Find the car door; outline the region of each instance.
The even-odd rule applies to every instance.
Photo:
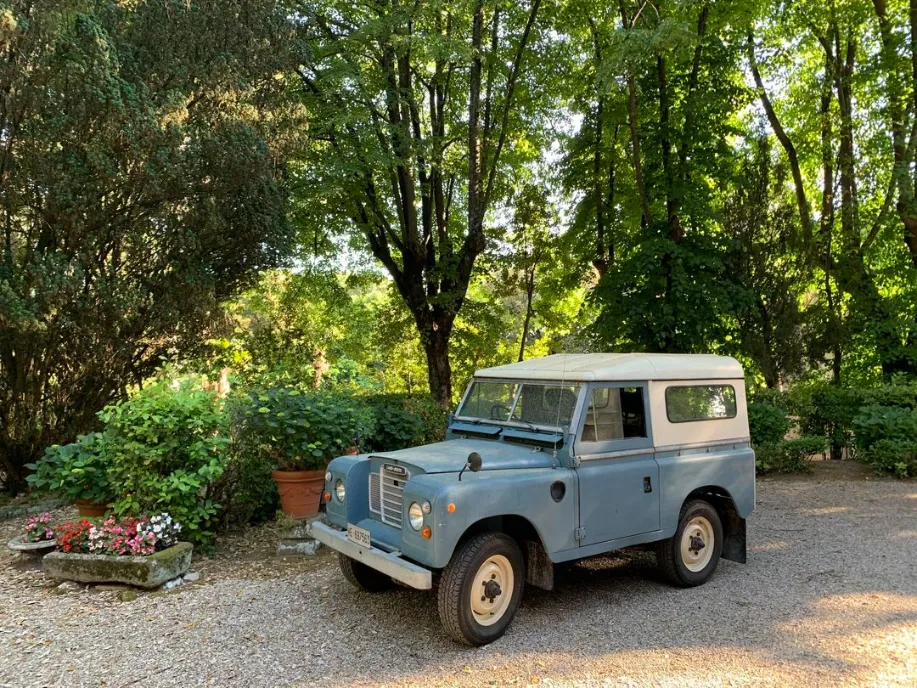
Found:
[[[659,471],[654,455],[650,429],[649,408],[646,383],[595,383],[590,385],[574,445],[579,485],[579,542],[581,546],[596,544],[658,530],[660,526]]]

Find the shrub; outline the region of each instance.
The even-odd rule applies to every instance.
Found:
[[[785,411],[777,406],[766,401],[756,401],[748,403],[748,411],[751,442],[754,447],[758,447],[778,443],[783,440],[790,428],[790,423]]]
[[[814,388],[805,403],[798,410],[802,434],[824,437],[831,449],[832,458],[839,459],[842,451],[853,447],[853,435],[851,431],[854,420],[863,401],[864,394],[862,390],[828,384],[824,384]]]
[[[214,485],[214,498],[221,504],[220,523],[222,527],[240,527],[252,523],[263,522],[273,517],[279,507],[279,496],[271,475],[272,471],[276,466],[273,461],[262,452],[255,451],[241,429],[242,425],[234,420],[237,409],[233,400],[229,403],[230,413],[230,432],[232,439],[230,447],[230,456],[224,472]]]
[[[304,391],[292,386],[282,386],[264,390],[253,390],[235,401],[231,415],[236,450],[248,454],[252,461],[258,460],[284,470],[323,470],[329,461],[357,443],[372,428],[372,418],[368,407],[352,397],[318,391]]]
[[[892,406],[877,404],[871,404],[862,407],[854,422],[856,441],[860,457],[866,462],[880,470],[889,471],[900,477],[904,477],[917,475],[917,410],[903,406]]]
[[[106,424],[107,447],[110,455],[109,478],[117,493],[114,509],[121,516],[138,516],[144,513],[167,513],[183,524],[187,539],[197,544],[209,545],[219,507],[212,497],[212,485],[224,470],[228,455],[226,447],[229,442],[226,416],[221,400],[213,393],[200,388],[198,380],[188,380],[176,385],[161,381],[143,389],[126,401],[110,405],[99,414]]]
[[[385,394],[368,397],[367,402],[373,415],[373,429],[362,444],[361,451],[388,451],[440,441],[444,438],[447,417],[432,396],[420,394]]]
[[[896,439],[880,439],[870,449],[863,454],[863,459],[878,470],[891,472],[900,478],[913,477],[917,476],[917,441]]]
[[[824,453],[826,446],[826,440],[819,436],[802,436],[797,438],[766,444],[756,448],[756,467],[759,473],[775,472],[780,473],[796,473],[808,470],[808,459],[815,454]]]
[[[897,379],[890,383],[866,390],[862,393],[863,405],[879,404],[885,406],[917,409],[917,381],[908,381],[901,379]]]
[[[35,472],[27,477],[27,482],[38,490],[59,492],[71,501],[83,499],[102,504],[108,503],[114,496],[114,489],[110,486],[107,472],[108,464],[108,457],[105,452],[106,439],[103,433],[91,433],[78,436],[76,441],[67,445],[53,445],[47,448],[43,457],[37,464],[29,464],[25,467]]]

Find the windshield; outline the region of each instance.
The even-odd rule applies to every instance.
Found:
[[[482,380],[475,380],[457,414],[458,417],[480,419],[503,423],[511,423],[562,428],[568,426],[575,408],[580,386],[576,384],[566,384],[551,382],[525,383]]]

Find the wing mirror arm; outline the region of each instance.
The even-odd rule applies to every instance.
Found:
[[[478,472],[482,466],[482,457],[476,452],[471,452],[464,467],[460,471],[458,477],[458,481],[461,481],[462,475],[467,468],[473,472]]]

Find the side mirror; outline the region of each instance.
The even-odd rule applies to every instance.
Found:
[[[473,472],[478,472],[482,466],[482,457],[476,452],[471,452],[464,467],[459,472],[458,477],[458,481],[460,481],[465,470],[470,470]]]
[[[467,468],[473,472],[477,472],[481,469],[482,465],[482,457],[476,452],[471,452],[468,457],[467,464]]]

